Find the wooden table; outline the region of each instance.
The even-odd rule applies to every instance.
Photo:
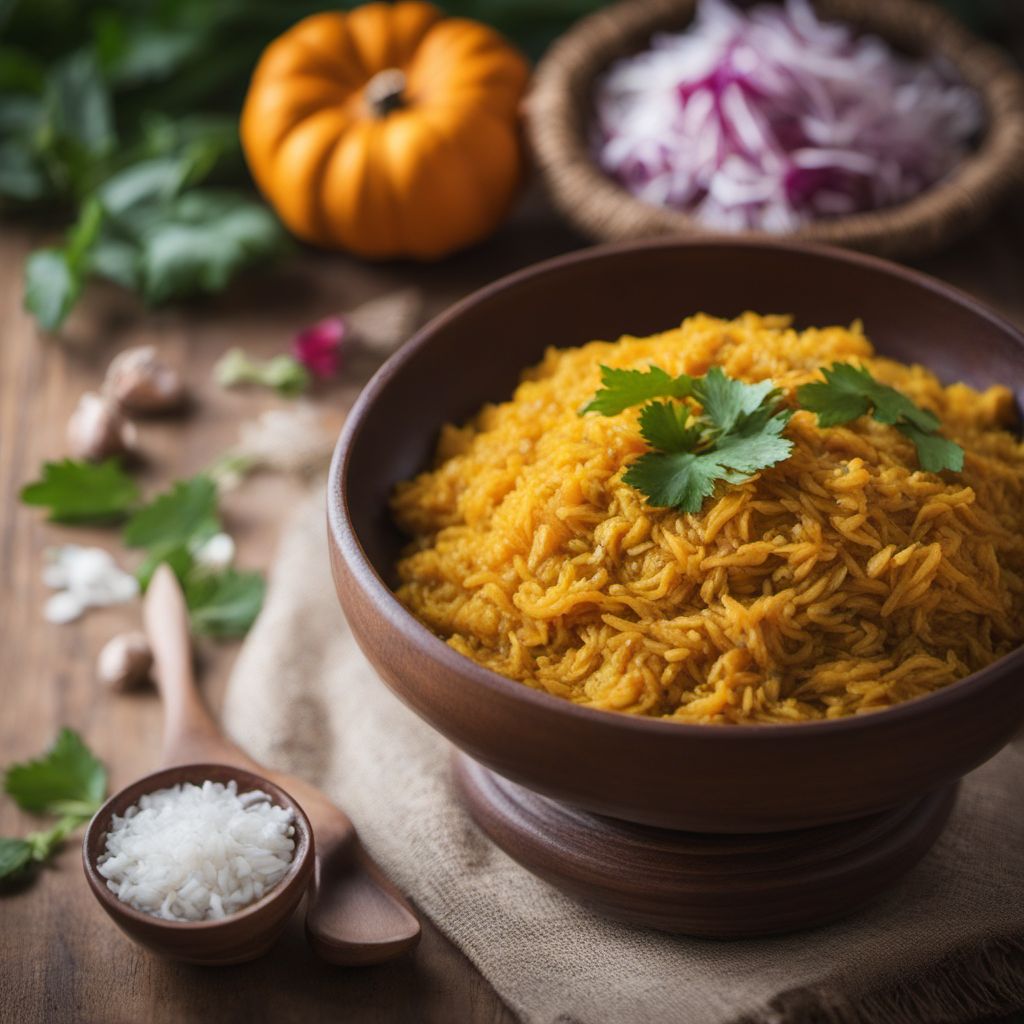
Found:
[[[65,724],[77,729],[109,767],[112,789],[156,768],[161,710],[151,690],[119,697],[102,692],[94,678],[94,658],[107,637],[141,622],[138,604],[91,611],[71,626],[48,625],[40,615],[47,591],[39,579],[45,547],[70,542],[103,545],[128,564],[111,531],[55,527],[17,501],[18,489],[36,475],[42,460],[63,455],[66,419],[82,391],[97,387],[110,355],[129,345],[152,342],[183,367],[197,402],[187,418],[144,422],[140,438],[148,460],[142,479],[150,491],[203,468],[235,441],[239,424],[281,401],[260,392],[224,392],[211,383],[211,365],[233,344],[265,357],[286,349],[292,333],[309,322],[405,284],[424,288],[430,313],[501,273],[581,244],[533,196],[494,240],[479,249],[433,267],[370,267],[337,255],[303,252],[276,271],[248,277],[222,296],[178,309],[145,312],[129,297],[112,289],[96,289],[71,318],[61,341],[41,336],[22,308],[22,266],[26,253],[43,239],[28,229],[4,228],[0,247],[0,765],[38,755]],[[334,969],[315,960],[305,945],[299,916],[270,955],[253,964],[215,970],[167,963],[138,950],[108,921],[85,887],[78,842],[72,839],[31,885],[0,897],[0,1022],[102,1021],[106,1022],[287,1021],[512,1022],[513,1017],[468,961],[429,922],[416,956],[395,965],[359,970]],[[1024,325],[1024,204],[1005,211],[989,228],[923,267],[961,286]],[[298,493],[298,484],[273,475],[253,478],[224,502],[225,519],[238,544],[241,567],[267,568],[284,514]],[[207,643],[200,648],[207,698],[218,707],[236,645]],[[333,428],[372,366],[357,364],[331,389],[314,399]],[[0,797],[0,834],[17,835],[37,826],[9,800]]]

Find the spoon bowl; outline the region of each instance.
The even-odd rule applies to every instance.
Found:
[[[176,766],[151,773],[112,795],[91,820],[83,841],[83,863],[89,886],[106,913],[130,938],[157,953],[186,962],[205,965],[228,965],[252,960],[264,954],[276,940],[309,885],[314,870],[314,844],[312,827],[302,807],[283,789],[258,774],[232,766],[200,763]],[[267,793],[274,804],[294,812],[295,847],[292,862],[284,876],[260,899],[222,919],[197,921],[169,921],[136,909],[118,898],[98,870],[98,859],[104,850],[114,815],[122,815],[144,795],[185,782],[199,784],[207,780],[224,783],[235,780],[241,793],[257,789]]]

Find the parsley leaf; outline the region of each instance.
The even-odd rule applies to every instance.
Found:
[[[223,638],[245,635],[257,616],[262,606],[265,588],[265,582],[260,574],[229,569],[216,574],[198,573],[190,574],[185,583],[185,595],[193,628],[196,632]]]
[[[615,415],[630,407],[652,399],[665,397],[683,398],[690,394],[693,380],[686,373],[674,378],[656,366],[651,366],[647,372],[614,368],[600,365],[602,387],[582,412],[598,412],[606,416]]]
[[[642,408],[639,417],[641,434],[653,448],[666,452],[679,451],[687,451],[695,447],[700,439],[700,428],[695,425],[688,425],[690,420],[689,412],[685,406],[666,402],[651,402]]]
[[[935,433],[927,433],[908,423],[900,423],[895,426],[914,443],[921,468],[928,472],[937,473],[947,469],[956,472],[962,471],[964,463],[964,451],[959,445]]]
[[[606,388],[597,411],[615,410],[604,415],[613,415],[632,404],[639,404],[656,390],[660,396],[676,391],[700,404],[699,415],[688,404],[648,400],[638,415],[642,437],[655,449],[631,463],[622,480],[641,491],[653,506],[674,507],[697,514],[719,480],[733,484],[788,457],[793,443],[781,435],[791,413],[780,406],[779,393],[770,380],[751,384],[729,378],[720,367],[713,367],[701,378],[673,378],[654,366],[647,373],[601,369]],[[587,409],[594,409],[597,398]]]
[[[0,838],[0,879],[6,878],[22,871],[33,860],[33,843],[25,839],[11,838]]]
[[[703,408],[704,416],[722,433],[729,433],[743,420],[758,413],[766,413],[766,420],[773,413],[773,407],[770,401],[778,397],[778,391],[770,380],[750,384],[728,377],[718,365],[709,369],[705,376],[696,380],[693,386],[693,396]]]
[[[52,748],[40,758],[11,766],[5,774],[4,788],[24,810],[60,816],[49,829],[32,832],[23,838],[0,838],[0,881],[21,876],[32,866],[47,859],[67,835],[92,816],[104,802],[107,786],[107,771],[74,731],[64,728]]]
[[[121,467],[115,458],[99,464],[66,459],[61,461],[44,463],[42,479],[24,486],[20,496],[23,503],[49,508],[49,520],[66,523],[96,523],[113,521],[122,518],[130,512],[139,497],[139,491],[135,482]]]
[[[160,495],[133,515],[125,527],[123,538],[128,547],[162,548],[167,551],[189,542],[199,544],[221,530],[217,508],[217,489],[212,479],[203,473],[189,479],[177,482],[170,490]]]
[[[4,788],[24,810],[65,815],[91,816],[102,803],[106,791],[107,779],[106,770],[74,731],[64,728],[52,748],[40,758],[11,766],[6,772]]]
[[[940,420],[932,412],[920,408],[895,388],[877,382],[866,368],[847,363],[837,363],[821,369],[824,380],[801,385],[797,390],[797,398],[801,406],[816,413],[820,427],[838,426],[870,413],[878,422],[894,426],[914,443],[921,468],[929,472],[962,471],[964,454],[962,447],[939,436]]]

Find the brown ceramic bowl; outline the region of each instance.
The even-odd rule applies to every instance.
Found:
[[[214,764],[195,764],[168,768],[146,776],[112,796],[90,821],[83,842],[83,863],[89,886],[107,914],[130,938],[156,953],[183,961],[206,965],[228,965],[252,960],[266,952],[279,935],[309,885],[314,865],[312,828],[302,808],[289,794],[263,777],[234,767]],[[259,789],[267,793],[275,805],[293,810],[295,817],[295,848],[292,864],[282,879],[258,901],[221,920],[194,922],[167,921],[137,910],[118,899],[96,867],[98,857],[102,853],[113,814],[121,814],[146,794],[184,782],[200,783],[205,780],[220,782],[237,781],[240,791]]]
[[[862,320],[880,352],[904,361],[926,364],[947,382],[961,380],[981,388],[999,381],[1024,397],[1024,336],[967,296],[918,273],[865,255],[792,243],[655,240],[612,245],[570,254],[514,274],[473,294],[430,323],[377,373],[351,411],[333,460],[328,491],[329,532],[336,586],[355,636],[380,675],[398,696],[461,749],[495,772],[554,799],[629,821],[686,830],[739,833],[784,830],[850,819],[895,806],[950,784],[1000,750],[1024,719],[1024,649],[934,694],[876,714],[833,721],[756,727],[691,725],[582,708],[495,674],[455,652],[409,614],[392,595],[395,562],[403,543],[388,514],[388,498],[395,484],[428,465],[441,423],[466,419],[485,402],[508,398],[522,369],[539,360],[546,345],[568,346],[666,329],[697,310],[729,317],[747,310],[793,313],[799,327]]]

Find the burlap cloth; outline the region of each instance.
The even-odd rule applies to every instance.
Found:
[[[449,745],[392,696],[365,661],[346,627],[333,592],[326,546],[322,489],[318,488],[284,536],[264,611],[245,644],[229,687],[224,714],[228,731],[262,762],[301,774],[322,787],[350,813],[369,849],[394,880],[473,962],[523,1021],[577,1024],[859,1022],[934,1024],[975,1020],[989,1013],[1007,1013],[1024,1006],[1024,748],[1019,740],[966,779],[950,825],[926,860],[889,894],[843,924],[778,939],[725,943],[675,938],[598,919],[519,867],[480,834],[457,801],[449,782]]]

